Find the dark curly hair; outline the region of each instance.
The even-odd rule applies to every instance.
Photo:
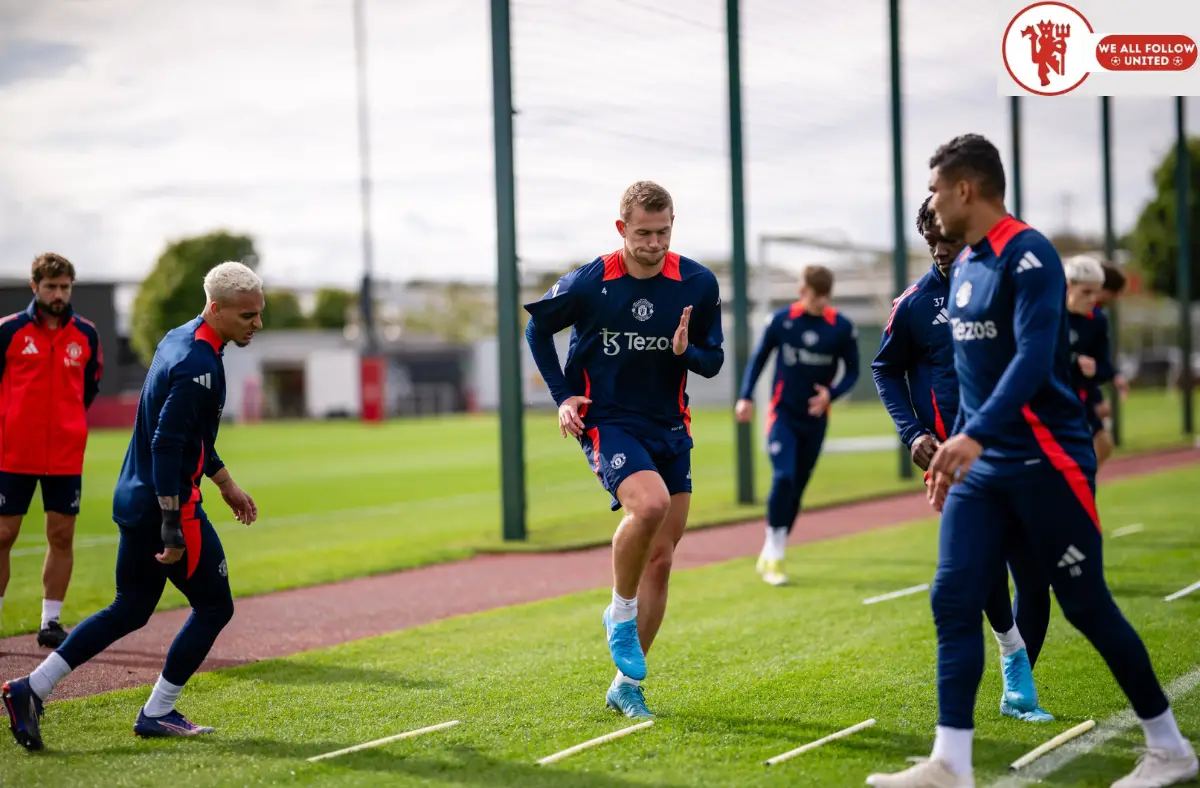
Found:
[[[919,207],[916,217],[916,227],[919,233],[923,235],[929,230],[935,229],[935,213],[929,208],[932,195],[928,195]]]

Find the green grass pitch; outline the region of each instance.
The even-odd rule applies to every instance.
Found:
[[[777,590],[760,582],[748,558],[677,573],[665,627],[650,654],[647,700],[660,716],[654,727],[543,768],[535,760],[632,722],[603,709],[602,694],[613,673],[599,622],[608,589],[446,621],[340,647],[197,676],[179,705],[194,720],[219,727],[217,735],[203,740],[140,742],[129,730],[147,688],[50,705],[43,725],[49,751],[31,757],[6,741],[0,751],[0,784],[27,786],[160,786],[169,780],[190,785],[447,786],[853,786],[874,770],[903,768],[907,756],[928,754],[936,712],[934,627],[925,593],[864,607],[862,598],[931,580],[936,552],[936,523],[925,522],[794,548],[789,555],[793,584]],[[1144,637],[1164,685],[1200,666],[1194,635],[1200,620],[1200,593],[1168,604],[1162,598],[1200,578],[1200,536],[1194,526],[1194,495],[1200,470],[1189,468],[1101,487],[1100,504],[1108,532],[1137,521],[1145,531],[1105,543],[1108,577],[1119,604]],[[1018,755],[1085,719],[1102,723],[1126,704],[1098,656],[1056,610],[1037,677],[1043,704],[1058,720],[1038,727],[998,717],[998,653],[992,640],[977,712],[976,776],[979,786],[991,786]],[[1047,778],[1047,786],[1105,786],[1132,767],[1141,733],[1131,730]],[[306,758],[452,718],[463,723],[448,730],[311,765]],[[769,769],[762,760],[872,716],[878,725]],[[1200,742],[1200,691],[1176,700],[1175,712],[1186,735]]]
[[[470,416],[364,425],[359,423],[293,423],[227,427],[220,432],[219,449],[238,482],[257,499],[261,520],[249,529],[236,523],[209,483],[204,484],[207,506],[229,555],[234,594],[241,596],[396,570],[466,557],[479,549],[501,549],[498,427],[494,416]],[[607,510],[608,497],[590,472],[575,439],[561,439],[551,412],[531,412],[526,419],[529,542],[519,549],[547,549],[608,541],[618,518]],[[111,602],[117,531],[110,518],[112,489],[129,439],[127,431],[94,432],[87,451],[82,508],[77,524],[75,568],[63,615],[68,626]],[[747,507],[735,504],[734,427],[730,411],[705,410],[694,413],[693,495],[691,526],[762,517],[762,505]],[[898,478],[896,452],[824,455],[805,497],[806,508],[920,487],[919,476],[906,483]],[[12,555],[12,577],[0,616],[0,637],[35,630],[40,620],[41,574],[45,541],[38,495]],[[1126,435],[1131,448],[1148,448],[1178,440],[1179,399],[1154,391],[1131,398],[1126,409]],[[891,423],[878,401],[835,406],[828,436],[838,438],[893,434]],[[754,458],[760,501],[770,484],[765,453]],[[169,585],[160,609],[186,603]]]

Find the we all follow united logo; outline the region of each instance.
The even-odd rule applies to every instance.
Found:
[[[1190,70],[1197,62],[1197,44],[1191,37],[1181,34],[1140,34],[1098,33],[1087,18],[1071,4],[1046,0],[1026,6],[1012,18],[1004,32],[1001,46],[1003,62],[1008,73],[1019,86],[1030,93],[1043,96],[1063,95],[1079,87],[1093,72],[1180,72]]]

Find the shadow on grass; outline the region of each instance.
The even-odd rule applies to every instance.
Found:
[[[438,680],[409,678],[394,671],[338,664],[318,664],[299,662],[288,662],[285,666],[265,662],[246,666],[223,674],[224,679],[278,685],[334,685],[338,684],[353,685],[356,689],[364,687],[385,687],[409,689],[439,689],[446,686],[445,682]]]

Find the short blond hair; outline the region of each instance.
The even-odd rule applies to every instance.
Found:
[[[205,276],[203,286],[208,303],[230,304],[241,293],[253,293],[262,291],[262,281],[250,268],[239,262],[224,262],[209,270]]]
[[[635,208],[640,207],[647,212],[654,213],[666,210],[673,214],[673,201],[668,191],[657,183],[647,180],[642,180],[634,183],[627,188],[622,196],[620,204],[620,218],[627,223],[631,218]]]
[[[1076,255],[1065,259],[1064,264],[1066,278],[1070,284],[1082,284],[1103,285],[1105,278],[1104,269],[1100,260],[1090,255]]]

